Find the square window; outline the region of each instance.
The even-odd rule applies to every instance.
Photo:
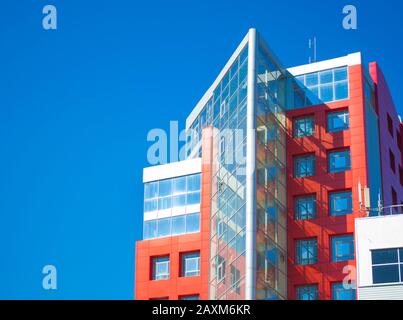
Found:
[[[333,216],[337,216],[351,214],[352,212],[352,195],[351,191],[347,191],[343,192],[334,192],[330,193],[329,199],[330,205],[330,215]]]
[[[296,240],[296,264],[301,265],[307,265],[316,264],[317,262],[317,239],[316,238],[312,239]]]
[[[307,87],[316,86],[318,85],[318,73],[313,73],[309,74],[306,74],[306,80],[305,84]]]
[[[349,114],[348,110],[342,110],[344,111],[330,112],[327,115],[327,128],[330,133],[342,131],[350,129],[349,128]]]
[[[312,136],[314,133],[314,121],[313,116],[307,116],[305,117],[300,117],[295,119],[294,122],[294,137],[298,138],[308,136]]]
[[[333,283],[332,286],[332,299],[335,300],[356,300],[356,289],[347,287],[344,286],[343,283]]]
[[[301,286],[297,287],[296,292],[296,299],[299,300],[318,300],[318,286],[316,285],[307,285],[305,286]]]
[[[158,195],[158,182],[151,182],[145,184],[145,199],[152,199],[157,197]]]
[[[312,195],[308,196],[300,196],[295,198],[295,219],[298,220],[302,220],[313,219],[317,217],[316,212],[316,195]]]
[[[334,69],[334,80],[335,82],[340,81],[347,80],[348,78],[348,76],[347,67],[344,67],[340,68]]]
[[[309,177],[315,175],[315,156],[313,155],[305,155],[301,156],[296,156],[294,160],[294,174],[296,178],[300,178]]]
[[[330,173],[334,173],[343,172],[351,170],[350,154],[350,150],[349,149],[345,149],[345,150],[332,151],[328,153],[329,165],[329,171]]]
[[[159,197],[170,196],[172,193],[172,179],[166,179],[168,180],[163,180],[159,181]]]
[[[185,277],[198,276],[200,275],[200,252],[192,252],[194,253],[190,253],[182,254],[181,265],[181,277]]]
[[[335,262],[354,260],[354,239],[353,235],[346,235],[344,236],[334,236],[331,238],[332,248],[332,261]]]
[[[332,83],[333,81],[333,70],[327,70],[319,73],[320,83],[321,85],[324,84]]]
[[[178,194],[185,193],[186,191],[186,177],[179,177],[174,179],[173,180],[173,194]]]
[[[340,100],[347,99],[349,95],[348,89],[348,82],[346,81],[342,81],[340,82],[336,82],[335,85],[335,100]]]
[[[152,257],[152,279],[150,280],[164,280],[169,279],[170,265],[170,260],[169,256],[163,256],[161,257]]]

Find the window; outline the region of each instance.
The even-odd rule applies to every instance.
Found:
[[[164,256],[162,257],[153,257],[152,260],[152,280],[164,280],[169,279],[169,277],[170,261],[169,256]]]
[[[316,195],[310,195],[308,196],[300,196],[295,198],[295,219],[298,220],[303,220],[312,219],[316,218]]]
[[[331,112],[327,113],[327,128],[330,133],[342,131],[350,129],[349,128],[349,111],[347,110],[342,110],[344,111]]]
[[[308,136],[312,136],[314,133],[314,121],[313,116],[306,116],[304,117],[296,118],[293,125],[294,127],[294,137],[298,138]]]
[[[183,207],[187,205],[195,205],[200,204],[200,173],[192,175],[163,180],[155,182],[145,183],[144,208],[144,212],[149,212],[167,210],[172,208]]]
[[[331,238],[332,250],[332,261],[335,262],[354,260],[354,239],[353,235],[345,235],[343,236],[334,236]]]
[[[393,125],[393,121],[390,115],[388,113],[387,116],[387,121],[389,133],[390,133],[393,138],[394,130]]]
[[[225,279],[225,262],[224,258],[218,255],[217,258],[217,281],[218,283],[224,281]]]
[[[199,295],[188,295],[184,296],[180,296],[179,299],[180,300],[199,300]]]
[[[390,166],[391,169],[395,174],[396,170],[395,157],[392,151],[393,150],[389,150]]]
[[[297,287],[296,294],[296,299],[299,300],[318,300],[318,286],[316,285],[307,285],[305,286],[301,286]]]
[[[372,266],[373,284],[399,283],[403,282],[403,248],[396,248],[394,249],[385,249],[375,250],[371,251],[372,259]]]
[[[352,212],[352,195],[351,191],[345,191],[341,192],[334,192],[330,193],[329,201],[330,203],[330,215],[333,216],[337,216],[351,214]]]
[[[297,178],[301,178],[313,176],[315,173],[315,156],[313,155],[302,155],[304,156],[299,156],[295,157],[294,162],[294,169],[295,177]]]
[[[199,276],[200,272],[200,252],[193,252],[195,253],[190,253],[182,254],[182,265],[181,276],[184,277]]]
[[[241,274],[240,272],[235,266],[231,265],[230,274],[230,285],[233,290],[238,294],[240,294],[240,282]]]
[[[345,288],[343,284],[344,283],[333,283],[332,286],[332,299],[335,300],[356,300],[356,289],[350,288],[349,287]]]
[[[194,213],[196,214],[192,214],[186,215],[186,233],[200,232],[200,214],[198,213]]]
[[[144,224],[143,238],[145,239],[149,239],[157,237],[157,222],[156,220],[152,220],[150,221],[145,221]]]
[[[399,177],[401,186],[403,187],[403,169],[400,165],[399,167]]]
[[[316,239],[311,239],[297,240],[296,243],[296,264],[301,265],[305,265],[316,264],[317,262],[317,239],[315,238]]]
[[[175,216],[165,218],[146,221],[144,223],[144,229],[143,236],[145,240],[148,239],[159,238],[184,234],[191,233],[200,232],[200,213],[192,213],[188,214]]]
[[[332,173],[344,172],[350,170],[351,170],[350,154],[350,150],[349,149],[345,149],[345,150],[332,151],[328,153],[329,167],[329,172]]]
[[[300,107],[340,100],[347,99],[349,95],[348,88],[348,76],[347,67],[340,67],[342,68],[331,69],[307,74],[296,77],[296,84],[294,87],[294,97],[295,101],[294,103],[296,107]]]

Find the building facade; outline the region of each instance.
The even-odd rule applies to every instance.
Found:
[[[251,28],[217,78],[187,118],[186,127],[188,136],[186,155],[187,160],[144,169],[143,180],[145,184],[144,239],[136,243],[136,299],[356,299],[356,287],[343,285],[347,270],[355,270],[357,262],[355,248],[355,222],[358,218],[387,213],[381,207],[401,204],[403,200],[402,138],[400,121],[384,78],[377,64],[363,65],[360,53],[292,68],[284,68],[256,30]],[[392,207],[389,213],[399,213],[399,207]]]

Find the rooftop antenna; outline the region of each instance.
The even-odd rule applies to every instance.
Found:
[[[312,40],[312,38],[309,38],[309,48],[313,53],[313,60],[310,52],[309,59],[309,63],[316,62],[317,60],[317,43],[316,36],[314,36]]]

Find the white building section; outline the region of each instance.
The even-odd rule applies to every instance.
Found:
[[[355,224],[356,234],[357,278],[358,300],[403,300],[403,215],[390,215],[386,216],[372,217],[356,219]]]

